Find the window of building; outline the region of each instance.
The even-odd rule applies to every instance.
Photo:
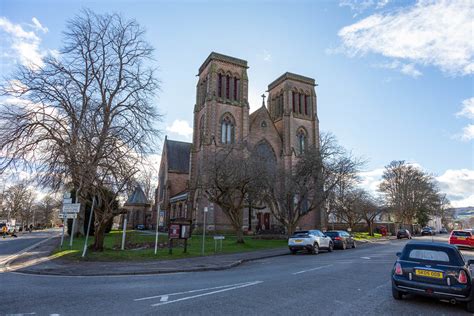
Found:
[[[292,105],[293,113],[297,112],[296,111],[296,93],[294,92],[292,92]]]
[[[219,74],[218,77],[218,97],[222,97],[222,74]]]
[[[199,128],[199,143],[202,144],[204,140],[204,130],[205,132],[204,125],[204,114],[203,114],[200,119]]]
[[[309,96],[305,96],[304,106],[305,110],[305,115],[308,115],[309,111],[308,113],[308,100]]]
[[[298,149],[298,154],[300,154],[300,155],[304,153],[306,146],[306,133],[302,129],[297,133]]]
[[[240,98],[240,80],[237,78],[235,78],[234,81],[234,100],[239,100]]]
[[[304,95],[300,93],[299,96],[300,97],[299,100],[299,113],[302,114],[303,114],[303,108],[302,110],[304,103]]]
[[[226,99],[229,99],[230,97],[230,78],[227,74],[226,79]]]
[[[221,143],[225,144],[229,144],[234,143],[234,126],[233,121],[230,116],[226,115],[221,122]]]
[[[267,125],[266,121],[262,121],[261,123],[261,127],[265,127],[263,128],[267,127]]]

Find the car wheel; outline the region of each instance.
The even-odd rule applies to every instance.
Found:
[[[297,250],[291,250],[291,254],[294,255],[297,253]]]
[[[319,247],[317,243],[316,242],[313,246],[312,252],[315,256],[316,255],[319,253]]]
[[[347,246],[346,242],[343,242],[342,246],[342,250],[346,250]]]
[[[466,303],[466,308],[467,312],[472,313],[474,313],[474,300],[470,300],[472,301]]]
[[[397,300],[401,300],[403,297],[403,296],[402,292],[398,291],[393,285],[392,287],[392,294],[393,298]]]
[[[352,248],[356,248],[356,243],[354,239],[352,246]]]
[[[332,252],[334,248],[334,246],[332,242],[330,242],[328,250],[328,252]]]

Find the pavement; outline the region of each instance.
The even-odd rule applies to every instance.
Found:
[[[26,314],[47,315],[245,315],[416,315],[469,315],[462,304],[452,305],[446,302],[409,295],[399,302],[393,299],[391,293],[390,272],[396,259],[395,253],[402,249],[408,240],[386,240],[378,242],[361,244],[357,249],[337,250],[331,253],[286,255],[250,261],[227,270],[159,274],[112,276],[59,276],[28,274],[14,272],[0,273],[0,284],[9,285],[0,298],[1,312],[10,315]],[[474,258],[474,251],[463,251],[466,258]]]
[[[40,244],[34,249],[27,251],[7,262],[4,269],[6,271],[30,274],[52,275],[75,276],[97,276],[120,275],[138,275],[172,273],[225,270],[235,267],[246,262],[274,257],[289,255],[288,247],[239,253],[227,254],[222,254],[200,257],[166,260],[126,261],[113,261],[109,262],[105,261],[89,261],[83,260],[79,261],[57,258],[50,255],[59,243],[59,236],[48,240]],[[358,244],[381,242],[391,239],[387,237],[382,239],[360,241]]]

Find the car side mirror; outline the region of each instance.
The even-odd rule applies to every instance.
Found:
[[[468,259],[468,266],[473,265],[474,265],[474,259],[470,259],[469,261]]]
[[[402,256],[401,255],[401,252],[397,252],[396,255],[398,257]]]

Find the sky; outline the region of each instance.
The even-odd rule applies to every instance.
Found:
[[[168,137],[176,140],[191,141],[198,68],[212,51],[248,60],[249,99],[252,112],[261,105],[261,94],[265,92],[269,83],[287,71],[314,78],[317,82],[318,114],[321,130],[333,133],[344,147],[368,161],[362,173],[362,185],[375,193],[385,166],[393,160],[406,160],[435,175],[442,191],[446,192],[454,207],[474,206],[474,39],[473,35],[474,1],[397,1],[391,0],[287,1],[47,1],[0,0],[0,74],[7,78],[17,64],[41,64],[42,58],[61,49],[66,22],[86,8],[99,13],[120,13],[126,18],[135,19],[146,31],[146,38],[155,49],[154,56],[161,87],[155,102],[164,119],[159,126]],[[162,149],[157,148],[156,162]]]

